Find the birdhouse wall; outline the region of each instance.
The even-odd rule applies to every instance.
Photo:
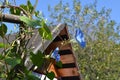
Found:
[[[63,65],[62,64],[62,68],[57,67],[54,65],[51,66],[50,70],[54,72],[55,72],[56,76],[57,77],[62,79],[59,80],[80,80],[80,75],[78,71],[79,71],[77,66],[76,63],[76,59],[72,50],[72,48],[71,43],[67,43],[68,39],[69,41],[69,36],[67,31],[67,27],[65,27],[60,33],[53,41],[48,47],[45,51],[45,52],[49,54],[49,52],[53,51],[56,47],[59,47],[60,51],[59,49],[60,59]],[[55,68],[52,68],[53,67]]]

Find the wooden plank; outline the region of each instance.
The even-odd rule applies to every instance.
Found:
[[[60,46],[60,50],[69,50],[67,49],[72,50],[71,43],[69,43],[65,45],[61,47]]]
[[[73,54],[68,54],[70,55],[62,55],[60,58],[60,59],[63,64],[70,63],[74,63],[75,61]]]
[[[77,68],[63,68],[61,69],[57,69],[58,75],[62,77],[73,76],[79,76],[80,74],[78,72]]]
[[[58,42],[55,42],[51,44],[51,46],[55,46],[60,48],[60,50],[64,50],[68,49],[72,50],[71,45],[71,43],[65,44],[64,45],[62,41]]]
[[[49,53],[48,54],[52,51],[57,47],[61,48],[60,49],[60,50],[64,50],[68,49],[72,50],[71,45],[70,43],[66,44],[67,45],[62,45],[62,41],[58,41],[60,42],[52,42],[45,51],[45,53]]]

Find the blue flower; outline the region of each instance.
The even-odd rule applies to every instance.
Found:
[[[58,54],[59,48],[57,47],[53,52],[51,55],[52,59],[53,57],[58,63],[60,60],[60,54]]]
[[[83,48],[86,46],[86,42],[85,41],[83,32],[79,29],[81,28],[77,28],[76,30],[76,34],[75,37],[80,46]]]

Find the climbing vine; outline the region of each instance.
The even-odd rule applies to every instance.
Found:
[[[26,66],[25,62],[29,54],[30,60],[34,66],[41,67],[43,63],[45,60],[49,60],[51,59],[51,55],[48,56],[44,54],[40,51],[39,50],[36,54],[32,52],[32,48],[28,48],[27,46],[31,38],[34,33],[34,29],[38,28],[38,30],[40,37],[44,40],[52,40],[52,36],[51,32],[48,27],[46,23],[46,21],[43,17],[39,11],[35,11],[35,10],[38,0],[36,0],[35,6],[34,4],[33,6],[29,0],[28,0],[26,5],[24,4],[19,5],[21,6],[12,5],[11,6],[9,2],[7,2],[3,5],[0,6],[1,9],[0,14],[0,22],[1,20],[0,29],[0,36],[2,40],[2,42],[0,42],[0,79],[13,80],[25,79],[30,80],[40,80],[35,76],[33,75],[32,71],[28,69],[28,66]],[[10,22],[19,24],[19,30],[18,35],[16,32],[15,38],[11,42],[8,37],[11,35],[7,34],[8,27],[7,26],[5,22]],[[55,76],[53,72],[50,72],[46,71],[45,75],[52,80]],[[7,16],[8,15],[4,14],[3,10],[7,9],[5,8],[9,8],[9,12],[10,18],[5,16]],[[5,19],[6,17],[7,19],[7,20]]]

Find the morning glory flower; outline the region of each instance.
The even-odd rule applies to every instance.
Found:
[[[53,52],[51,55],[52,59],[53,57],[58,63],[60,60],[60,54],[58,54],[59,48],[57,47]]]
[[[75,37],[79,45],[83,48],[86,46],[86,42],[85,41],[83,32],[79,29],[81,28],[77,28],[76,30],[76,34]]]

